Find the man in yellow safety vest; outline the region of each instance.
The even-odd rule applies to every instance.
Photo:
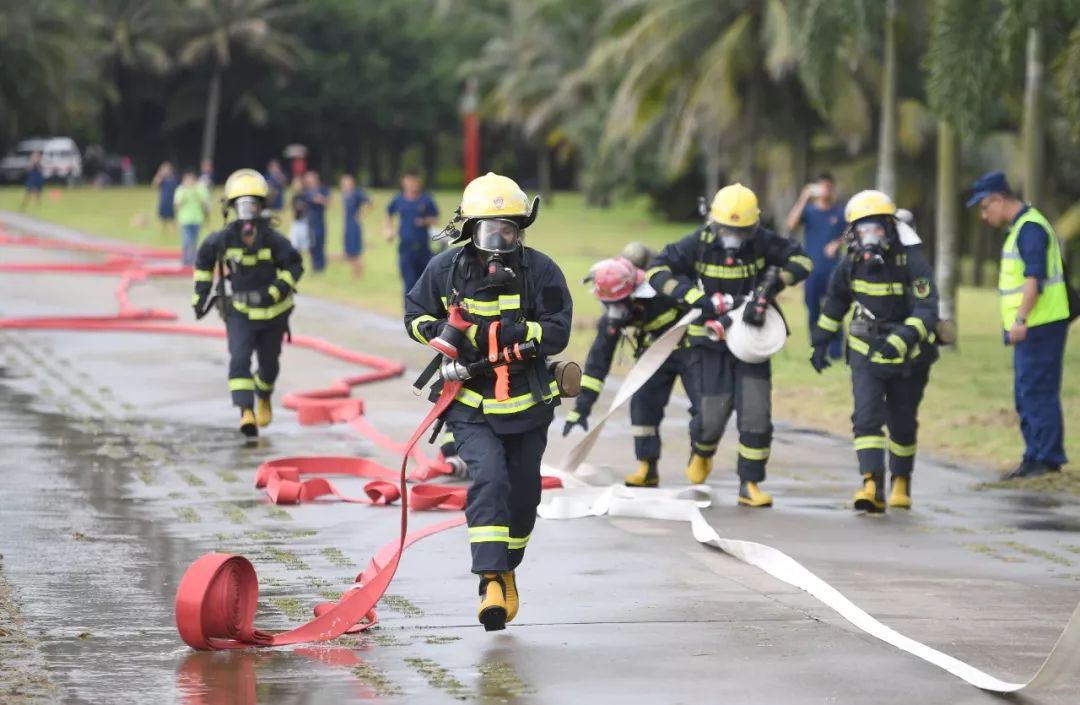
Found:
[[[1000,309],[1005,343],[1014,347],[1014,396],[1026,450],[1020,465],[1006,474],[1005,479],[1034,476],[1058,471],[1065,462],[1063,418],[1060,400],[1064,351],[1070,312],[1061,248],[1050,223],[1042,213],[1016,196],[1001,171],[985,174],[974,183],[967,207],[978,205],[982,219],[995,228],[1009,228],[1002,250],[999,279]]]

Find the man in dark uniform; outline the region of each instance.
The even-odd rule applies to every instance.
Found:
[[[884,494],[885,450],[888,441],[891,490],[887,505],[894,508],[911,508],[911,479],[917,447],[918,408],[929,377],[930,364],[937,358],[935,331],[938,321],[938,291],[915,232],[896,218],[897,208],[888,195],[869,189],[853,196],[844,211],[848,224],[849,251],[832,276],[822,311],[811,337],[814,352],[810,362],[819,373],[830,365],[827,350],[852,305],[856,308],[849,329],[848,343],[854,401],[853,424],[855,448],[864,485],[854,495],[855,510],[879,513],[887,508]],[[884,425],[889,428],[888,440],[881,431]]]
[[[531,203],[517,184],[507,177],[489,173],[472,181],[466,188],[454,223],[446,229],[454,242],[467,241],[463,247],[449,249],[434,257],[406,296],[405,327],[414,339],[467,363],[531,342],[538,346],[541,356],[508,365],[506,376],[485,376],[468,379],[443,417],[452,433],[457,453],[465,462],[473,482],[468,491],[466,513],[472,556],[472,571],[480,576],[480,620],[487,630],[503,629],[519,610],[515,571],[522,560],[535,520],[541,492],[541,462],[559,393],[545,360],[565,349],[571,328],[572,302],[563,273],[551,258],[523,244],[524,231],[537,217],[539,198]],[[447,323],[464,331],[461,348],[450,348],[441,334]]]
[[[226,323],[230,356],[229,383],[233,404],[241,410],[240,431],[252,439],[272,420],[271,394],[280,369],[279,358],[293,303],[293,293],[303,271],[302,258],[285,237],[272,228],[265,214],[269,189],[265,179],[254,169],[242,169],[233,173],[224,184],[225,211],[234,210],[236,218],[223,229],[208,236],[198,250],[195,267],[193,304],[198,317],[205,314],[209,297],[215,292]],[[214,268],[220,268],[218,290],[213,292]],[[258,371],[251,375],[251,357],[254,352],[258,362]],[[232,290],[226,291],[226,281]]]
[[[772,304],[780,290],[805,279],[814,266],[798,243],[759,226],[759,205],[755,193],[739,183],[720,189],[712,201],[706,226],[665,247],[648,273],[649,283],[661,294],[679,303],[702,309],[704,324],[690,326],[688,332],[691,346],[688,387],[694,386],[699,402],[698,412],[691,424],[692,454],[686,471],[691,483],[704,483],[712,468],[712,459],[732,411],[736,413],[740,438],[737,470],[740,478],[739,505],[754,507],[770,507],[773,499],[757,486],[764,478],[772,440],[770,362],[748,363],[735,357],[723,341],[725,317],[749,296]],[[763,326],[765,307],[746,305],[742,312],[744,324]]]
[[[644,271],[624,256],[602,261],[593,266],[586,280],[593,283],[593,295],[604,304],[604,312],[598,322],[597,333],[588,354],[575,409],[567,414],[562,435],[567,436],[575,425],[587,431],[589,414],[601,392],[620,341],[627,340],[636,359],[680,318],[682,310],[666,297],[658,297],[645,280]],[[685,339],[648,381],[631,397],[630,410],[635,455],[639,462],[638,470],[624,478],[627,486],[656,487],[660,483],[657,467],[661,449],[659,428],[675,382],[685,376],[689,357],[689,349]],[[691,417],[696,414],[696,389],[683,383],[691,400]]]

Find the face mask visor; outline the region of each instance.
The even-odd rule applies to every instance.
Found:
[[[248,196],[244,196],[236,199],[233,204],[236,212],[237,220],[244,221],[253,221],[261,217],[262,207],[261,200],[255,197]]]
[[[484,219],[476,222],[473,231],[472,241],[475,247],[481,251],[494,254],[509,254],[514,252],[520,247],[522,240],[522,233],[518,224],[512,220],[504,219]]]
[[[855,236],[860,246],[864,249],[869,249],[873,248],[884,249],[887,237],[884,225],[879,222],[873,221],[865,221],[854,224],[854,230]]]
[[[746,227],[735,227],[724,225],[713,221],[709,225],[710,230],[715,238],[719,239],[726,250],[736,250],[740,248],[753,237],[757,230],[757,225]]]

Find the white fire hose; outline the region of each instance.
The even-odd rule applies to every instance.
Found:
[[[595,444],[607,419],[621,407],[660,367],[680,341],[690,323],[697,319],[701,312],[693,309],[661,336],[642,355],[627,376],[608,409],[591,430],[568,452],[558,468],[544,468],[544,474],[560,476],[566,489],[547,491],[537,513],[543,519],[569,519],[603,515],[689,522],[693,537],[700,543],[719,550],[813,596],[862,631],[943,670],[982,690],[1002,694],[1051,686],[1080,672],[1080,608],[1078,604],[1056,643],[1034,676],[1025,683],[1005,682],[951,656],[904,635],[875,619],[814,573],[783,552],[762,543],[721,537],[700,511],[711,504],[711,489],[703,484],[674,490],[629,488],[621,485],[594,487],[575,474]],[[764,354],[766,359],[781,348],[787,332],[780,314],[770,307],[765,325],[758,329],[741,324],[741,307],[732,316],[734,323],[727,337],[728,346],[739,358],[751,363]]]

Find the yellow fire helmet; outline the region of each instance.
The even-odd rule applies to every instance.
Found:
[[[476,178],[467,185],[463,193],[460,209],[462,218],[467,219],[490,218],[525,218],[530,216],[532,210],[527,196],[517,183],[508,177],[489,172],[483,176]]]
[[[753,191],[738,182],[720,189],[712,201],[709,212],[711,220],[721,225],[733,228],[746,228],[758,225],[760,213],[758,200]]]
[[[245,196],[266,199],[269,194],[269,188],[265,179],[258,171],[248,168],[243,168],[232,173],[225,182],[223,200],[227,205],[239,198]]]
[[[897,212],[897,207],[892,199],[886,194],[877,190],[863,190],[850,198],[845,208],[845,219],[848,223],[852,223],[863,218],[874,216],[895,216]]]

